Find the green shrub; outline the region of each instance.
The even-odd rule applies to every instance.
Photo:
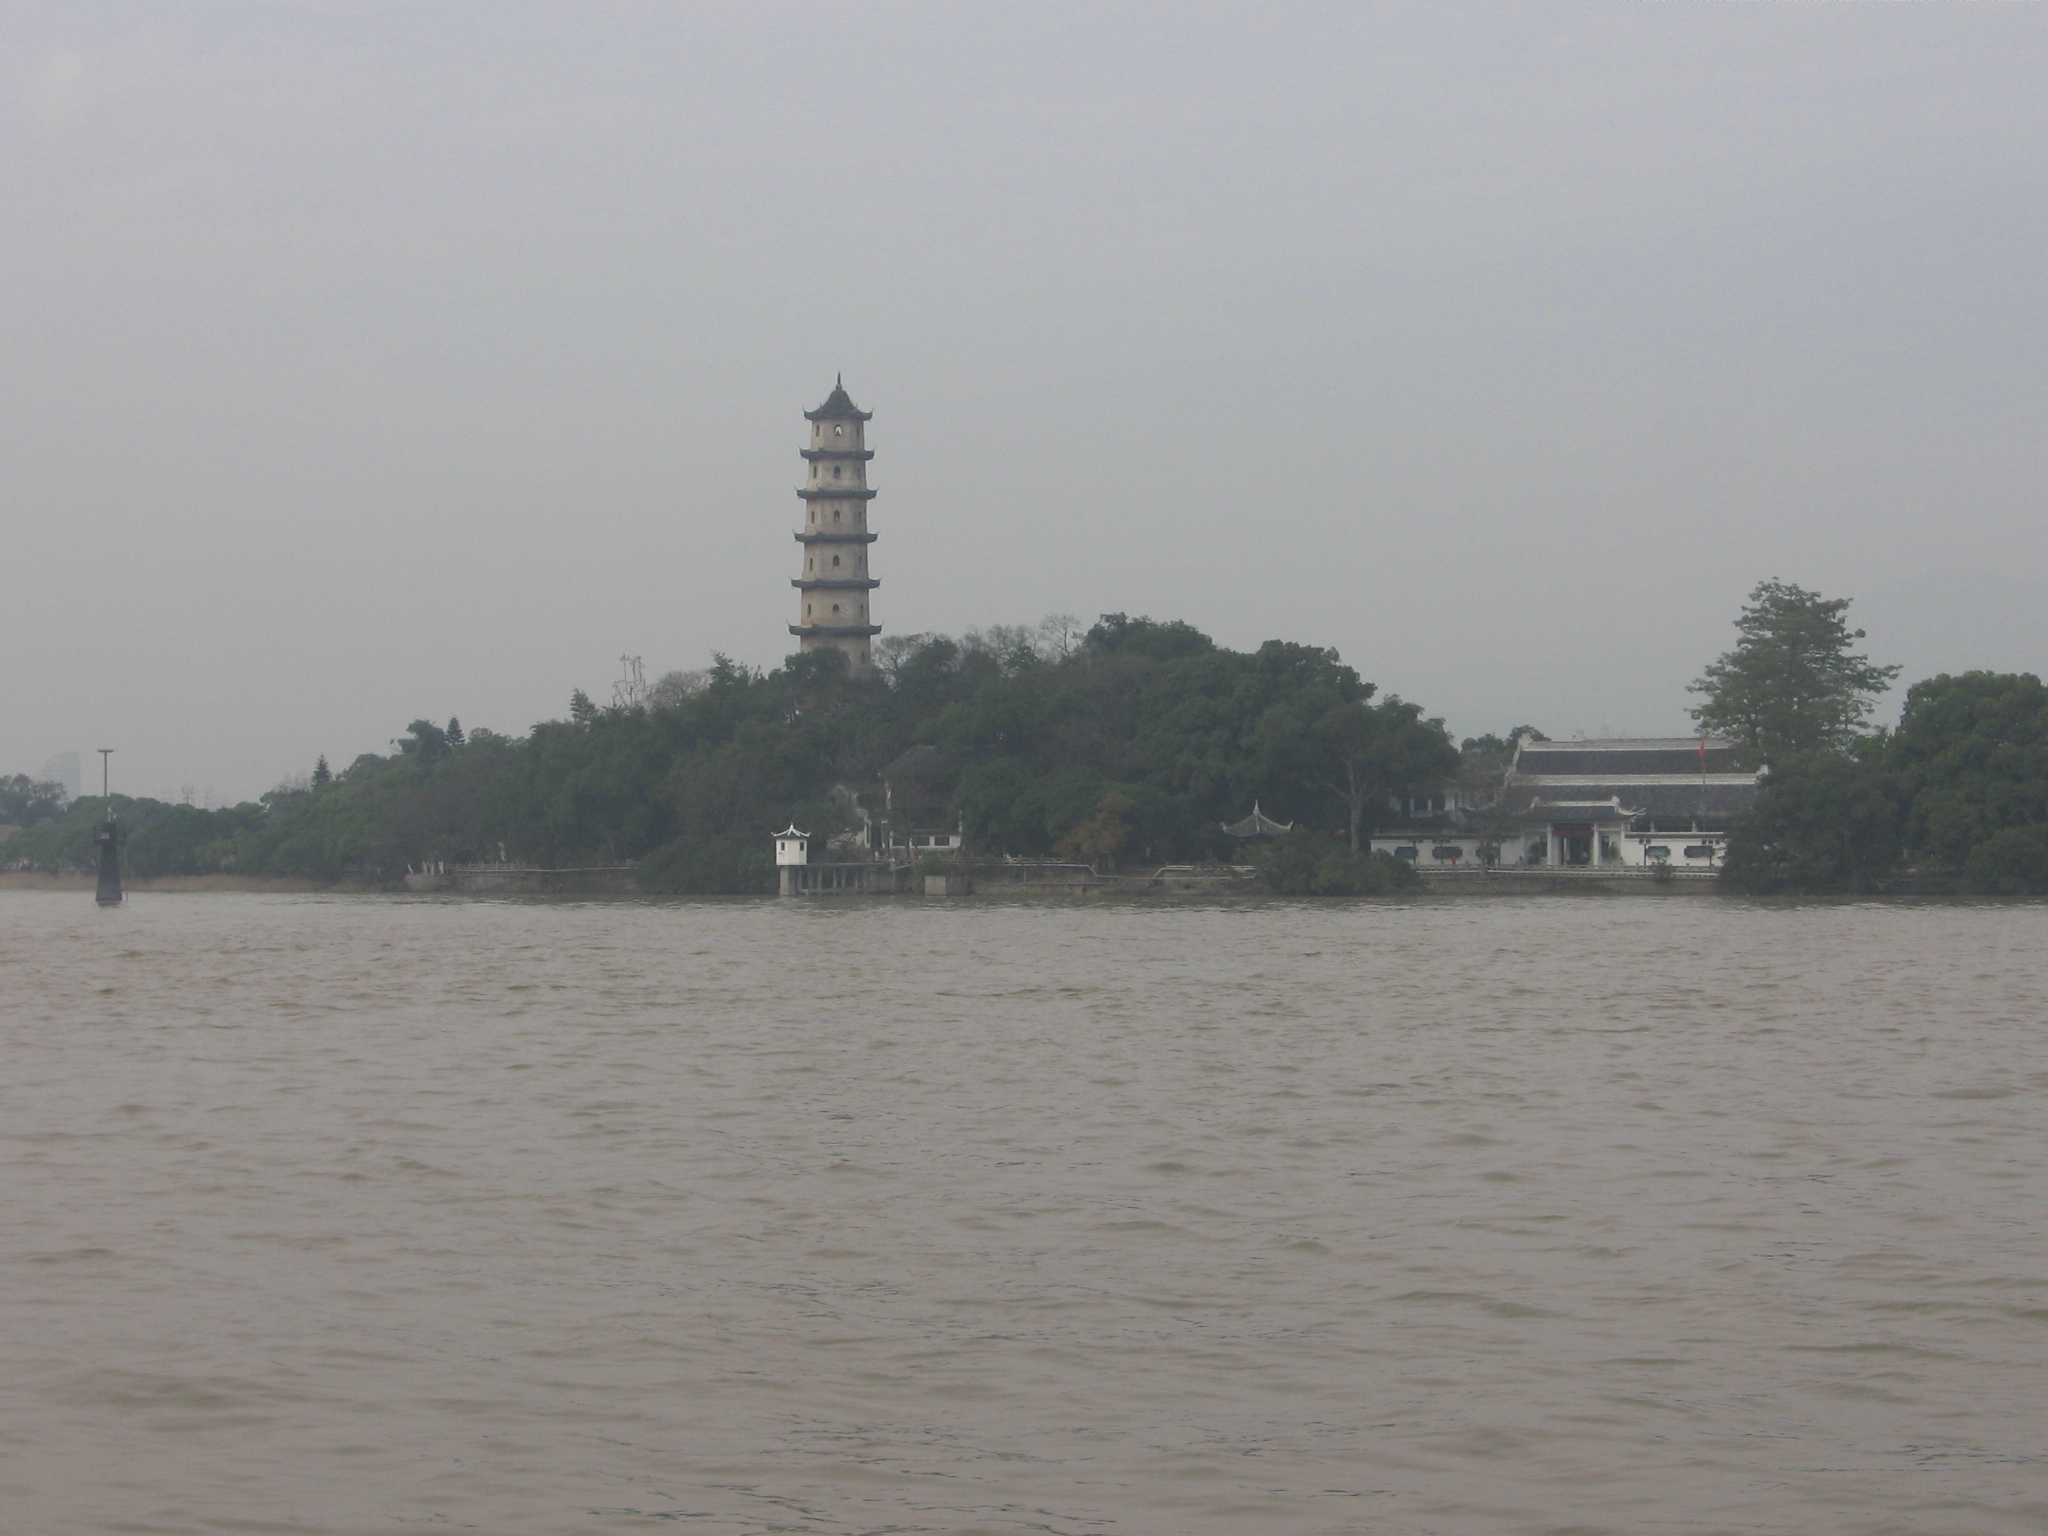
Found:
[[[1965,884],[1973,891],[1995,894],[2048,893],[2048,825],[2038,824],[2001,830],[1973,848],[1965,862],[1963,871]]]
[[[1406,863],[1384,853],[1352,852],[1346,844],[1324,833],[1299,828],[1259,847],[1250,856],[1261,881],[1273,892],[1290,895],[1378,895],[1421,886],[1420,876]]]
[[[642,890],[670,894],[769,894],[777,888],[771,841],[756,836],[732,835],[717,837],[676,839],[657,849],[638,864],[635,877]]]

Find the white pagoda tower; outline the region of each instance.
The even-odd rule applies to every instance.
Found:
[[[880,582],[869,575],[868,551],[877,536],[867,528],[867,505],[876,493],[866,485],[866,464],[874,455],[864,447],[864,425],[873,414],[858,410],[838,380],[823,405],[804,414],[812,426],[810,446],[801,452],[810,467],[805,485],[798,493],[806,505],[805,526],[794,536],[803,547],[803,573],[791,582],[800,591],[800,620],[788,628],[800,638],[803,653],[832,647],[846,654],[855,674],[871,670],[870,640],[881,628],[870,622],[870,593]]]

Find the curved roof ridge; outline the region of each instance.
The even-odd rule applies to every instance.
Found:
[[[834,389],[817,409],[804,413],[807,420],[870,420],[873,413],[860,410],[854,403],[843,387],[843,375],[836,375]]]

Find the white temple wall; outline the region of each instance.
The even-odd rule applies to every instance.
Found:
[[[1480,866],[1479,848],[1493,842],[1500,849],[1498,862],[1501,867],[1523,867],[1531,850],[1539,847],[1544,851],[1538,867],[1556,867],[1557,840],[1542,833],[1516,834],[1493,841],[1461,831],[1450,835],[1374,834],[1370,840],[1372,850],[1400,857],[1399,849],[1414,848],[1413,863],[1420,869]],[[1597,833],[1619,856],[1589,867],[1642,867],[1661,861],[1677,869],[1707,870],[1716,868],[1725,856],[1726,834],[1653,834],[1626,832],[1611,826]],[[1458,860],[1436,858],[1438,848],[1458,848]],[[1667,848],[1668,855],[1659,861],[1649,857],[1651,848]],[[1688,851],[1710,849],[1711,853]]]

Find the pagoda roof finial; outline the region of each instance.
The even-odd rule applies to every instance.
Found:
[[[843,386],[843,374],[836,374],[834,389],[821,406],[814,410],[804,413],[807,420],[856,420],[863,421],[871,419],[872,413],[860,410],[851,400]]]

